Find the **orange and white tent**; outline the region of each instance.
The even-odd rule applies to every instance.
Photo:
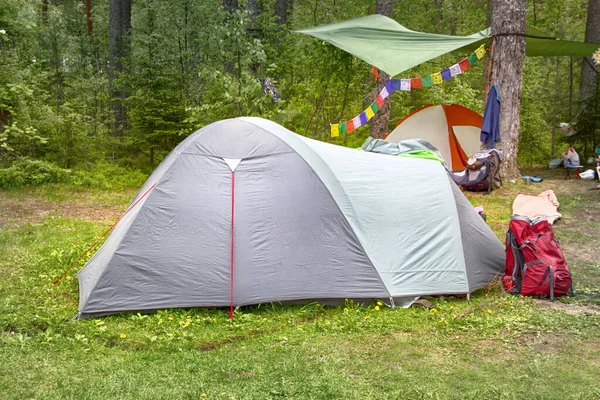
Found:
[[[396,128],[389,134],[384,139],[390,142],[397,143],[402,140],[411,139],[422,139],[426,140],[436,147],[447,162],[451,170],[457,170],[464,169],[469,156],[480,150],[480,132],[482,124],[482,116],[468,108],[455,104],[443,105],[427,105],[406,116],[398,123]]]

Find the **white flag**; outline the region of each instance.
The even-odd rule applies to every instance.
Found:
[[[360,116],[357,116],[353,118],[353,121],[355,129],[361,126]]]
[[[452,77],[456,75],[461,74],[462,71],[461,70],[458,64],[454,64],[449,68],[450,72],[450,74]]]
[[[384,87],[380,93],[380,94],[384,100],[385,99],[389,96],[389,94],[386,87]]]
[[[410,91],[411,89],[410,79],[401,79],[401,86],[400,88],[401,90]]]

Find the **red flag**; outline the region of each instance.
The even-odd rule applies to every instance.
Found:
[[[355,130],[354,121],[351,119],[346,122],[347,133],[350,133]]]
[[[471,66],[469,62],[468,58],[465,58],[458,63],[458,64],[460,68],[461,72],[463,72],[470,68]]]
[[[413,89],[418,88],[422,88],[422,80],[419,76],[418,78],[411,78],[411,88]]]
[[[376,99],[375,100],[375,101],[380,108],[382,107],[385,101],[385,99],[380,95],[378,95]]]

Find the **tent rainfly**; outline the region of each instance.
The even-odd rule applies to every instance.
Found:
[[[377,14],[297,31],[325,41],[356,56],[386,72],[391,76],[397,75],[417,65],[450,52],[469,53],[491,38],[491,28],[486,29],[468,36],[455,36],[434,34],[415,31],[406,28],[392,19],[382,15]],[[563,40],[559,40],[534,28],[528,27],[526,31],[526,56],[590,56],[600,47],[599,43],[588,43]]]
[[[393,306],[405,297],[432,294],[466,294],[486,285],[504,266],[503,246],[456,186],[438,161],[390,156],[341,147],[304,138],[269,120],[245,117],[216,122],[197,131],[176,147],[151,175],[134,200],[136,206],[120,220],[106,241],[79,273],[79,317],[166,308],[236,306],[278,301],[360,299],[381,299]]]
[[[480,132],[482,124],[482,116],[466,107],[455,104],[444,104],[435,106],[430,104],[420,108],[405,117],[398,123],[396,128],[383,139],[395,143],[409,139],[424,139],[433,145],[441,154],[448,164],[451,170],[465,169],[467,159],[480,149]]]

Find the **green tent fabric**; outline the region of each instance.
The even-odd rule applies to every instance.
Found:
[[[393,76],[397,75],[419,64],[447,53],[455,51],[466,53],[472,51],[491,38],[491,29],[487,29],[468,36],[455,36],[426,33],[409,30],[394,20],[377,14],[359,18],[297,31],[312,36],[330,43],[337,47],[346,51]],[[600,46],[599,44],[558,40],[535,29],[528,28],[526,41],[527,45],[525,53],[529,56],[591,56]]]

